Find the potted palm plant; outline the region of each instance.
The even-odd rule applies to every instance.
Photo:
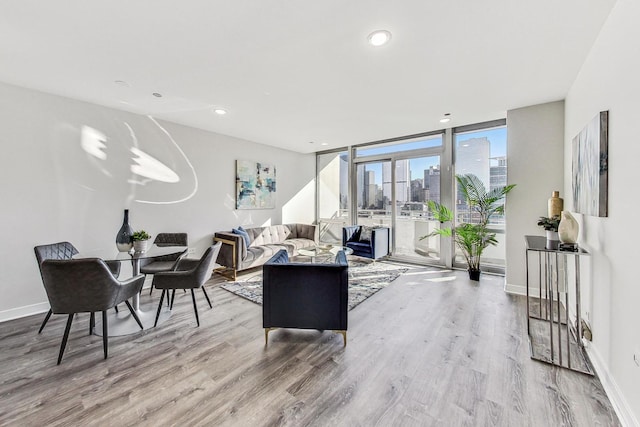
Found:
[[[488,191],[480,179],[474,173],[464,175],[456,175],[459,188],[463,194],[476,221],[472,223],[462,223],[454,227],[445,227],[444,224],[454,222],[453,212],[448,208],[432,200],[427,202],[428,209],[440,224],[438,228],[428,235],[421,237],[421,240],[434,235],[452,237],[455,243],[462,253],[467,264],[470,279],[478,282],[480,274],[480,260],[485,249],[490,245],[497,245],[496,234],[488,230],[488,223],[493,215],[504,213],[504,199],[507,193],[514,188],[515,184],[497,187]]]

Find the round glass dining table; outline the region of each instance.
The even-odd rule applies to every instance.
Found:
[[[149,249],[143,252],[119,252],[115,251],[111,252],[98,251],[82,252],[74,256],[73,259],[88,258],[100,258],[105,261],[131,262],[132,270],[132,277],[140,274],[140,261],[144,259],[152,259],[169,255],[180,255],[187,251],[188,247],[184,246],[161,246],[152,245]],[[109,310],[107,316],[109,336],[121,336],[135,333],[141,331],[139,326],[127,308],[117,311],[113,310]],[[140,319],[144,329],[148,329],[154,325],[156,314],[156,307],[149,310],[142,310],[140,306],[140,294],[136,294],[130,301],[133,308]],[[171,312],[168,307],[164,306],[158,319],[158,325],[170,318]],[[97,322],[93,332],[97,335],[101,335],[100,321],[96,318]]]

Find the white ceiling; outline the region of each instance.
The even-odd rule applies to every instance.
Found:
[[[564,98],[616,0],[442,0],[319,0],[132,0],[0,0],[0,81],[141,114],[304,153],[440,129],[439,117],[450,112],[453,126],[505,117],[506,110]],[[367,45],[367,35],[375,29],[388,29],[393,35],[390,44],[377,48]],[[212,111],[215,106],[227,109],[229,114],[220,117]],[[129,86],[117,85],[116,80],[126,81]],[[162,99],[152,96],[153,91],[163,94]]]

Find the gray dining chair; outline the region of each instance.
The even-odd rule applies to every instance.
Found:
[[[141,260],[140,267],[140,272],[146,276],[150,274],[155,275],[156,273],[175,270],[180,260],[186,255],[187,251],[185,248],[185,251],[179,254],[168,255],[147,260]],[[188,246],[188,233],[159,233],[154,240],[154,245],[161,247],[176,246]],[[154,287],[152,283],[149,294],[151,295]]]
[[[42,272],[41,265],[44,260],[49,259],[72,259],[73,256],[79,253],[77,249],[70,242],[64,241],[50,244],[35,246],[34,250],[40,273],[42,279]],[[107,261],[106,263],[112,273],[115,277],[119,276],[121,265],[120,261]],[[38,333],[40,334],[44,328],[52,314],[53,314],[51,309],[49,309],[39,329]],[[117,306],[115,308],[117,312]]]
[[[69,314],[59,353],[57,364],[61,363],[73,319],[76,313],[91,313],[91,329],[95,323],[94,312],[102,311],[103,340],[104,359],[108,357],[108,333],[107,310],[114,307],[118,304],[124,302],[141,329],[143,325],[128,300],[140,291],[144,282],[144,275],[139,275],[123,281],[117,280],[103,260],[96,258],[87,258],[74,260],[61,260],[47,259],[42,262],[41,267],[44,286],[50,303],[52,312],[56,314]]]
[[[172,309],[176,289],[191,290],[194,311],[198,327],[200,325],[195,295],[195,289],[201,288],[204,294],[210,308],[213,308],[210,300],[203,285],[211,278],[213,265],[217,259],[222,243],[218,242],[207,249],[200,259],[181,259],[175,271],[160,272],[154,275],[153,284],[157,289],[162,289],[162,294],[160,300],[154,325],[156,327],[165,295],[169,298],[169,291],[172,291],[171,298],[170,309]]]

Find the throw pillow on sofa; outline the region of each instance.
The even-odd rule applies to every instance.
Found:
[[[372,233],[373,227],[366,226],[362,226],[359,238],[359,241],[363,243],[370,243],[370,242],[372,238]]]
[[[240,226],[240,227],[232,229],[232,233],[239,235],[243,238],[246,247],[249,247],[250,243],[250,238],[246,230]]]

